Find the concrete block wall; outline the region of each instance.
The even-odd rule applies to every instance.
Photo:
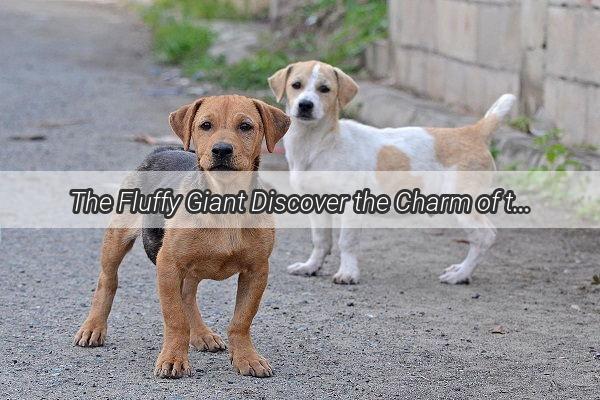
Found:
[[[390,0],[390,43],[392,80],[397,84],[427,97],[476,112],[484,112],[502,92],[519,92],[519,70],[521,62],[519,5],[513,1],[425,0]]]
[[[390,24],[389,40],[374,44],[367,53],[367,67],[378,77],[388,77],[397,85],[415,92],[420,95],[477,113],[483,113],[500,94],[507,92],[518,94],[520,101],[518,113],[534,115],[542,111],[544,116],[565,131],[567,142],[600,144],[600,0],[388,0]]]
[[[548,7],[548,42],[546,52],[546,75],[544,83],[544,101],[548,115],[552,116],[557,125],[568,129],[573,142],[600,144],[600,1],[594,1],[598,6],[582,6],[581,2],[572,0],[568,2],[551,0]]]

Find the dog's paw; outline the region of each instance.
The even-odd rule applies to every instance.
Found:
[[[236,372],[242,375],[264,378],[273,376],[273,371],[270,365],[266,359],[255,352],[247,352],[243,353],[235,353],[229,356],[233,367]]]
[[[357,284],[359,281],[359,275],[358,273],[343,271],[338,271],[333,277],[333,282],[337,284]]]
[[[298,262],[288,266],[287,269],[288,273],[295,275],[301,275],[308,276],[315,275],[320,268],[320,266],[314,263],[302,262]]]
[[[186,376],[191,376],[192,374],[191,365],[189,361],[187,353],[182,354],[174,352],[167,352],[163,350],[159,355],[155,364],[154,375],[160,378],[166,378],[177,379]]]
[[[190,339],[190,345],[194,348],[199,351],[218,352],[226,349],[227,347],[225,343],[220,336],[209,330],[210,331],[206,331],[197,333],[192,332]]]
[[[73,344],[78,346],[85,347],[96,347],[104,345],[107,333],[107,322],[99,322],[91,320],[86,320],[82,325],[74,337]]]
[[[463,268],[461,264],[455,264],[445,269],[445,272],[439,276],[440,282],[450,284],[470,284],[470,274]]]

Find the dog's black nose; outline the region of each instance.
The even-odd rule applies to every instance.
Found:
[[[303,100],[299,102],[298,106],[300,111],[305,112],[313,111],[312,110],[314,107],[314,103],[311,101],[307,100]]]
[[[220,158],[224,158],[230,156],[233,152],[233,147],[230,143],[220,142],[213,145],[212,150],[213,156]]]

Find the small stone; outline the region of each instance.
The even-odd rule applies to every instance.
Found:
[[[508,332],[508,330],[502,325],[496,325],[496,326],[492,328],[491,333],[494,334],[507,334]]]
[[[207,89],[205,87],[201,86],[191,86],[187,88],[186,93],[191,95],[200,96],[204,95],[207,93]]]
[[[198,81],[203,79],[206,78],[207,75],[205,71],[201,70],[198,70],[193,74],[192,79]]]
[[[472,295],[471,298],[474,299],[478,299],[480,298],[480,294],[478,293],[476,293]]]

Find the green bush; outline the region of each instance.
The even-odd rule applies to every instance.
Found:
[[[163,24],[159,24],[154,30],[154,49],[160,61],[172,64],[183,64],[192,60],[205,57],[215,37],[213,32],[209,29],[204,27],[196,26],[188,22],[173,22]]]
[[[310,58],[319,59],[330,64],[335,65],[349,72],[356,72],[362,65],[362,55],[368,45],[378,39],[386,37],[388,24],[387,13],[387,2],[382,0],[316,0],[300,10],[298,14],[289,16],[286,24],[292,26],[296,25],[287,50],[301,55],[303,59]],[[311,21],[311,27],[306,27],[307,21]]]
[[[221,86],[229,88],[239,88],[245,90],[256,88],[266,88],[266,78],[279,69],[284,67],[290,62],[286,55],[280,52],[276,53],[272,53],[266,50],[261,50],[249,57],[229,66],[225,66],[218,80]]]
[[[525,133],[530,133],[531,121],[530,117],[524,116],[518,116],[510,121],[509,124],[512,128],[522,132]]]
[[[234,64],[228,65],[222,57],[218,58],[209,56],[209,50],[216,36],[210,29],[200,25],[201,20],[217,18],[238,19],[246,17],[240,14],[229,0],[157,0],[143,11],[144,21],[153,29],[155,53],[160,61],[182,66],[184,73],[190,76],[198,76],[227,88],[238,88],[244,90],[266,87],[266,77],[291,62],[300,59],[318,59],[340,67],[349,72],[355,72],[362,64],[362,54],[369,43],[386,35],[387,29],[387,6],[384,0],[316,0],[288,17],[289,21],[284,21],[284,36],[275,43],[268,39],[260,51]],[[310,19],[314,22],[309,28],[305,25]]]

